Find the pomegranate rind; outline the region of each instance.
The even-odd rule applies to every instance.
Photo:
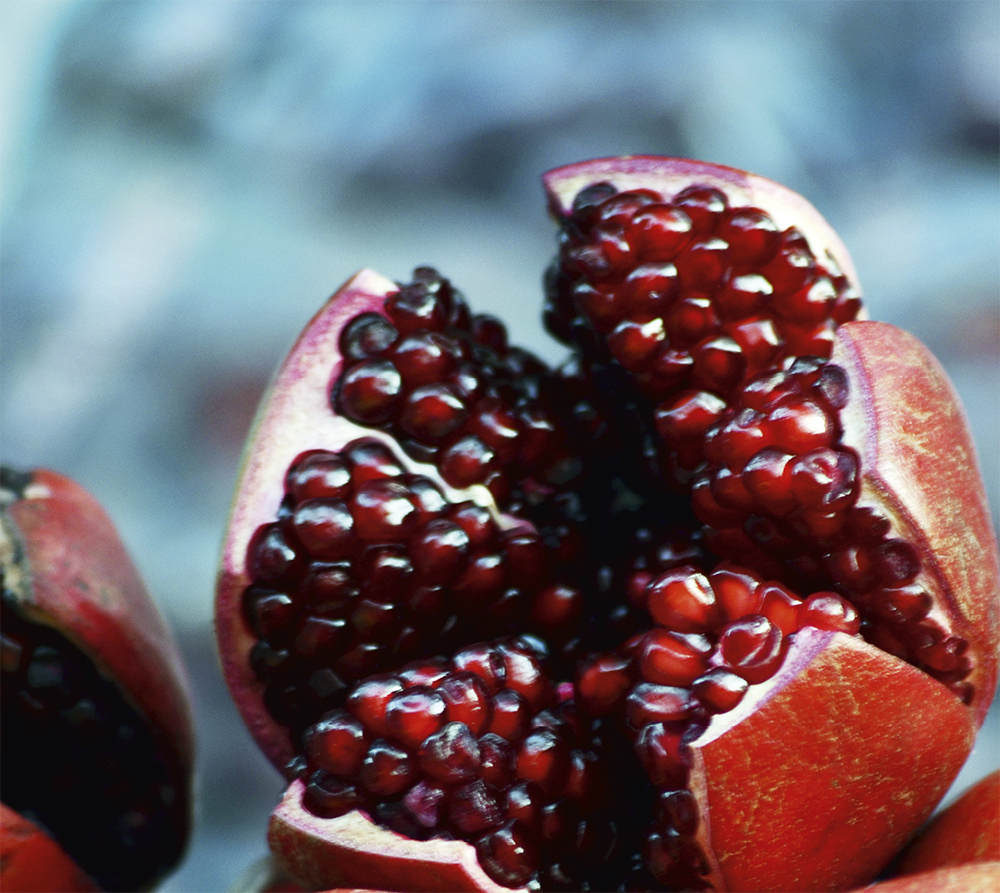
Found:
[[[28,619],[54,628],[80,648],[106,676],[114,680],[125,698],[149,722],[175,784],[178,798],[175,812],[179,839],[186,841],[190,829],[194,753],[195,747],[189,681],[173,635],[147,590],[115,526],[93,495],[68,477],[49,470],[33,470],[22,495],[5,509],[20,555],[15,560],[21,579],[8,589],[19,613]]]
[[[101,889],[48,834],[31,821],[6,805],[0,803],[0,888],[9,893],[50,893],[55,890],[64,893],[95,893]]]
[[[858,452],[863,476],[858,504],[874,503],[888,514],[900,536],[917,547],[924,566],[922,580],[954,632],[969,642],[974,668],[967,680],[975,687],[972,708],[980,725],[992,700],[997,685],[997,653],[1000,640],[1000,559],[984,486],[969,425],[957,393],[937,359],[914,336],[890,324],[858,320],[838,327],[831,360],[847,372],[851,396],[841,412],[844,443]]]
[[[694,184],[713,186],[726,194],[731,207],[756,207],[768,213],[780,230],[795,227],[805,236],[815,256],[839,269],[857,287],[858,280],[854,265],[845,246],[831,226],[805,198],[784,186],[761,176],[723,165],[686,159],[646,155],[631,155],[590,160],[557,168],[545,173],[542,179],[548,198],[550,213],[558,219],[570,216],[574,198],[583,188],[600,183],[611,183],[617,190],[650,189],[659,191],[667,201],[683,189]]]
[[[352,277],[325,303],[306,326],[277,370],[260,404],[245,446],[228,523],[217,582],[215,616],[217,643],[224,676],[244,722],[260,748],[280,771],[295,754],[287,730],[273,721],[263,703],[263,687],[249,666],[248,655],[257,638],[243,619],[241,596],[250,581],[246,565],[247,548],[256,528],[275,519],[284,494],[285,473],[295,458],[306,449],[338,449],[360,435],[378,435],[330,411],[330,386],[339,376],[343,366],[339,341],[344,324],[362,312],[383,313],[383,300],[399,286],[372,270],[364,269]]]
[[[271,818],[268,835],[269,845],[281,868],[310,888],[324,890],[356,887],[362,889],[488,893],[509,893],[510,889],[493,882],[481,868],[474,848],[464,841],[436,839],[420,841],[410,839],[375,824],[362,812],[357,810],[332,819],[318,818],[303,806],[304,787],[301,781],[295,781],[288,788]]]
[[[946,867],[914,875],[889,879],[852,891],[852,893],[994,893],[1000,886],[1000,861],[989,861]]]
[[[796,634],[780,672],[754,692],[751,704],[715,718],[691,746],[691,786],[702,815],[701,842],[713,869],[709,878],[717,889],[752,891],[842,890],[866,882],[877,874],[932,812],[970,753],[976,732],[971,713],[945,686],[908,664],[852,636],[806,628]]]
[[[970,787],[952,804],[933,818],[907,846],[896,865],[896,874],[908,875],[971,862],[1000,861],[1000,771],[996,771]]]

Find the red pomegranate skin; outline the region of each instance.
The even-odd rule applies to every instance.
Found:
[[[973,785],[948,807],[933,818],[906,847],[895,865],[895,874],[909,875],[972,862],[1000,862],[1000,771],[996,771]]]
[[[972,705],[978,729],[996,692],[1000,621],[998,548],[969,427],[959,399],[939,362],[915,337],[887,323],[864,321],[839,327],[831,360],[847,371],[853,397],[842,411],[846,443],[858,451],[863,471],[863,487],[859,502],[879,505],[886,511],[903,538],[918,545],[925,559],[926,588],[947,615],[955,633],[970,642],[976,653],[976,668],[968,679],[976,693]]]
[[[97,893],[100,889],[47,833],[32,822],[0,802],[0,880],[3,890],[9,893]]]
[[[985,861],[944,867],[915,874],[888,879],[859,888],[851,893],[994,893],[1000,885],[1000,861]]]
[[[753,692],[756,703],[744,701],[732,712],[715,717],[704,734],[693,742],[692,789],[707,820],[702,827],[704,850],[715,863],[712,879],[720,890],[843,890],[864,882],[882,869],[934,807],[964,763],[976,733],[969,711],[945,688],[922,672],[854,637],[813,630],[800,632],[777,676]],[[758,824],[766,815],[766,845],[744,830]]]
[[[857,322],[843,325],[834,340],[833,360],[847,371],[853,394],[844,416],[844,438],[862,457],[862,499],[886,513],[894,532],[915,544],[924,563],[921,580],[937,600],[935,619],[969,644],[975,667],[968,704],[922,671],[854,636],[815,630],[801,631],[775,677],[754,687],[737,709],[714,717],[691,745],[689,787],[699,806],[698,840],[709,864],[706,880],[719,890],[842,890],[866,883],[880,871],[934,808],[966,759],[996,684],[998,570],[996,545],[967,425],[953,391],[934,359],[910,336],[890,326]],[[217,596],[217,629],[226,678],[249,729],[279,768],[295,754],[287,732],[271,719],[262,702],[262,689],[245,657],[254,640],[238,608],[247,583],[246,548],[257,526],[274,518],[282,498],[284,472],[303,449],[337,449],[364,430],[328,412],[328,386],[342,367],[337,338],[345,323],[361,312],[378,312],[393,283],[365,270],[345,285],[309,324],[278,372],[251,436],[230,522]],[[294,781],[272,818],[269,841],[280,863],[310,888],[503,890],[481,871],[470,844],[438,839],[414,841],[379,826],[358,810],[333,819],[319,819],[303,805],[303,783]],[[578,164],[545,175],[554,216],[568,214],[574,194],[588,185],[608,180],[621,190],[651,186],[668,195],[693,182],[706,183],[771,213],[782,227],[794,224],[852,279],[855,271],[839,239],[805,200],[762,178],[714,165],[646,156]]]

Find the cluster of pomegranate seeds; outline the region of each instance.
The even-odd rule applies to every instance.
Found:
[[[950,633],[946,624],[931,615],[932,599],[919,582],[921,563],[915,547],[893,535],[889,520],[870,507],[857,505],[860,489],[859,459],[853,450],[842,445],[839,412],[848,399],[846,373],[836,365],[813,358],[799,358],[786,369],[764,373],[749,380],[734,397],[722,417],[707,430],[703,443],[707,466],[694,480],[693,510],[708,527],[707,540],[717,554],[796,579],[802,586],[836,586],[862,610],[866,635],[879,646],[921,668],[967,699],[972,693],[965,680],[972,668],[965,640]]]
[[[597,184],[581,191],[563,225],[560,254],[547,278],[546,325],[553,334],[598,361],[609,356],[626,372],[633,387],[656,407],[658,433],[662,439],[662,472],[669,481],[684,482],[701,465],[700,436],[720,417],[734,391],[749,377],[780,366],[785,358],[810,355],[829,357],[836,326],[857,316],[861,300],[831,258],[816,258],[802,235],[792,227],[782,232],[765,212],[753,207],[730,207],[726,195],[713,187],[694,185],[669,198],[647,189],[618,192],[609,184]]]
[[[485,870],[502,885],[520,886],[543,879],[548,888],[591,889],[596,877],[608,877],[608,863],[621,863],[614,803],[618,795],[609,766],[595,751],[604,747],[589,727],[578,722],[571,703],[560,699],[545,666],[545,655],[537,640],[522,637],[470,644],[448,658],[412,662],[393,673],[370,676],[351,688],[342,707],[326,713],[302,735],[302,756],[294,770],[306,780],[306,805],[318,815],[330,817],[361,807],[392,829],[415,838],[453,837],[473,843]]]
[[[344,329],[340,345],[345,364],[331,390],[336,410],[351,420],[389,432],[413,459],[435,464],[445,481],[455,487],[485,484],[500,504],[508,502],[514,485],[536,477],[541,487],[566,483],[581,472],[580,459],[565,450],[565,438],[555,410],[542,398],[545,382],[553,376],[546,366],[529,352],[508,345],[505,327],[490,315],[471,315],[462,294],[430,267],[414,270],[414,280],[386,298],[383,314],[372,312],[359,315]]]
[[[151,730],[110,680],[106,679],[76,647],[55,630],[23,619],[4,595],[1,612],[0,667],[2,671],[0,738],[0,785],[5,803],[49,831],[68,853],[105,890],[131,891],[142,888],[151,872],[159,874],[175,863],[184,841],[172,829],[177,820],[170,815],[180,802]]]
[[[489,510],[470,501],[450,503],[430,479],[407,472],[393,451],[381,440],[361,437],[336,453],[314,449],[301,455],[287,472],[286,493],[277,520],[258,529],[249,546],[247,564],[252,580],[243,597],[244,617],[259,639],[250,653],[251,664],[267,688],[265,699],[278,720],[299,729],[330,705],[342,703],[346,688],[361,678],[502,630],[538,632],[554,643],[568,638],[581,613],[582,593],[578,588],[554,577],[549,546],[531,528],[502,529]]]

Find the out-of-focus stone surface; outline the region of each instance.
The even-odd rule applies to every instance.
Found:
[[[213,578],[240,447],[260,391],[298,331],[331,291],[363,265],[402,279],[418,264],[434,263],[466,292],[473,306],[509,319],[513,338],[553,361],[562,355],[540,324],[541,274],[555,247],[555,229],[545,217],[539,175],[548,168],[589,157],[634,152],[690,156],[751,169],[805,194],[837,228],[856,262],[872,316],[910,328],[940,356],[963,396],[974,430],[995,518],[1000,517],[1000,249],[998,149],[1000,138],[1000,8],[989,2],[791,2],[736,4],[277,2],[7,0],[2,11],[0,87],[0,447],[5,463],[56,468],[80,481],[104,502],[186,652],[194,679],[200,740],[199,827],[187,860],[165,890],[224,890],[264,849],[265,819],[279,796],[280,782],[251,745],[218,676],[210,630]],[[978,749],[955,785],[959,790],[997,766],[1000,719],[994,707]]]

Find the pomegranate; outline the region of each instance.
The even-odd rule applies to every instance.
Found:
[[[953,803],[934,817],[907,846],[895,864],[896,873],[908,875],[971,862],[1000,861],[1000,771],[996,771],[974,784]]]
[[[896,877],[878,882],[863,888],[864,893],[924,893],[931,890],[935,893],[993,893],[997,888],[997,884],[1000,879],[1000,861],[989,861],[947,866],[910,875]],[[861,888],[853,893],[863,893]]]
[[[5,856],[0,865],[4,890],[149,890],[180,860],[190,827],[193,736],[186,681],[176,646],[107,515],[89,493],[68,478],[47,470],[20,472],[4,468],[0,480],[0,557],[2,561],[2,781]]]
[[[398,890],[611,889],[835,890],[870,882],[926,819],[965,761],[996,686],[998,554],[970,436],[955,394],[938,363],[911,335],[863,316],[855,272],[838,237],[804,199],[762,178],[710,164],[636,156],[588,162],[546,174],[549,207],[561,228],[559,253],[546,276],[546,326],[571,352],[556,370],[510,344],[496,318],[471,313],[461,293],[431,267],[401,285],[365,269],[343,286],[310,322],[279,369],[249,438],[224,547],[215,607],[223,672],[247,726],[289,784],[271,822],[269,842],[283,868],[308,887]]]

